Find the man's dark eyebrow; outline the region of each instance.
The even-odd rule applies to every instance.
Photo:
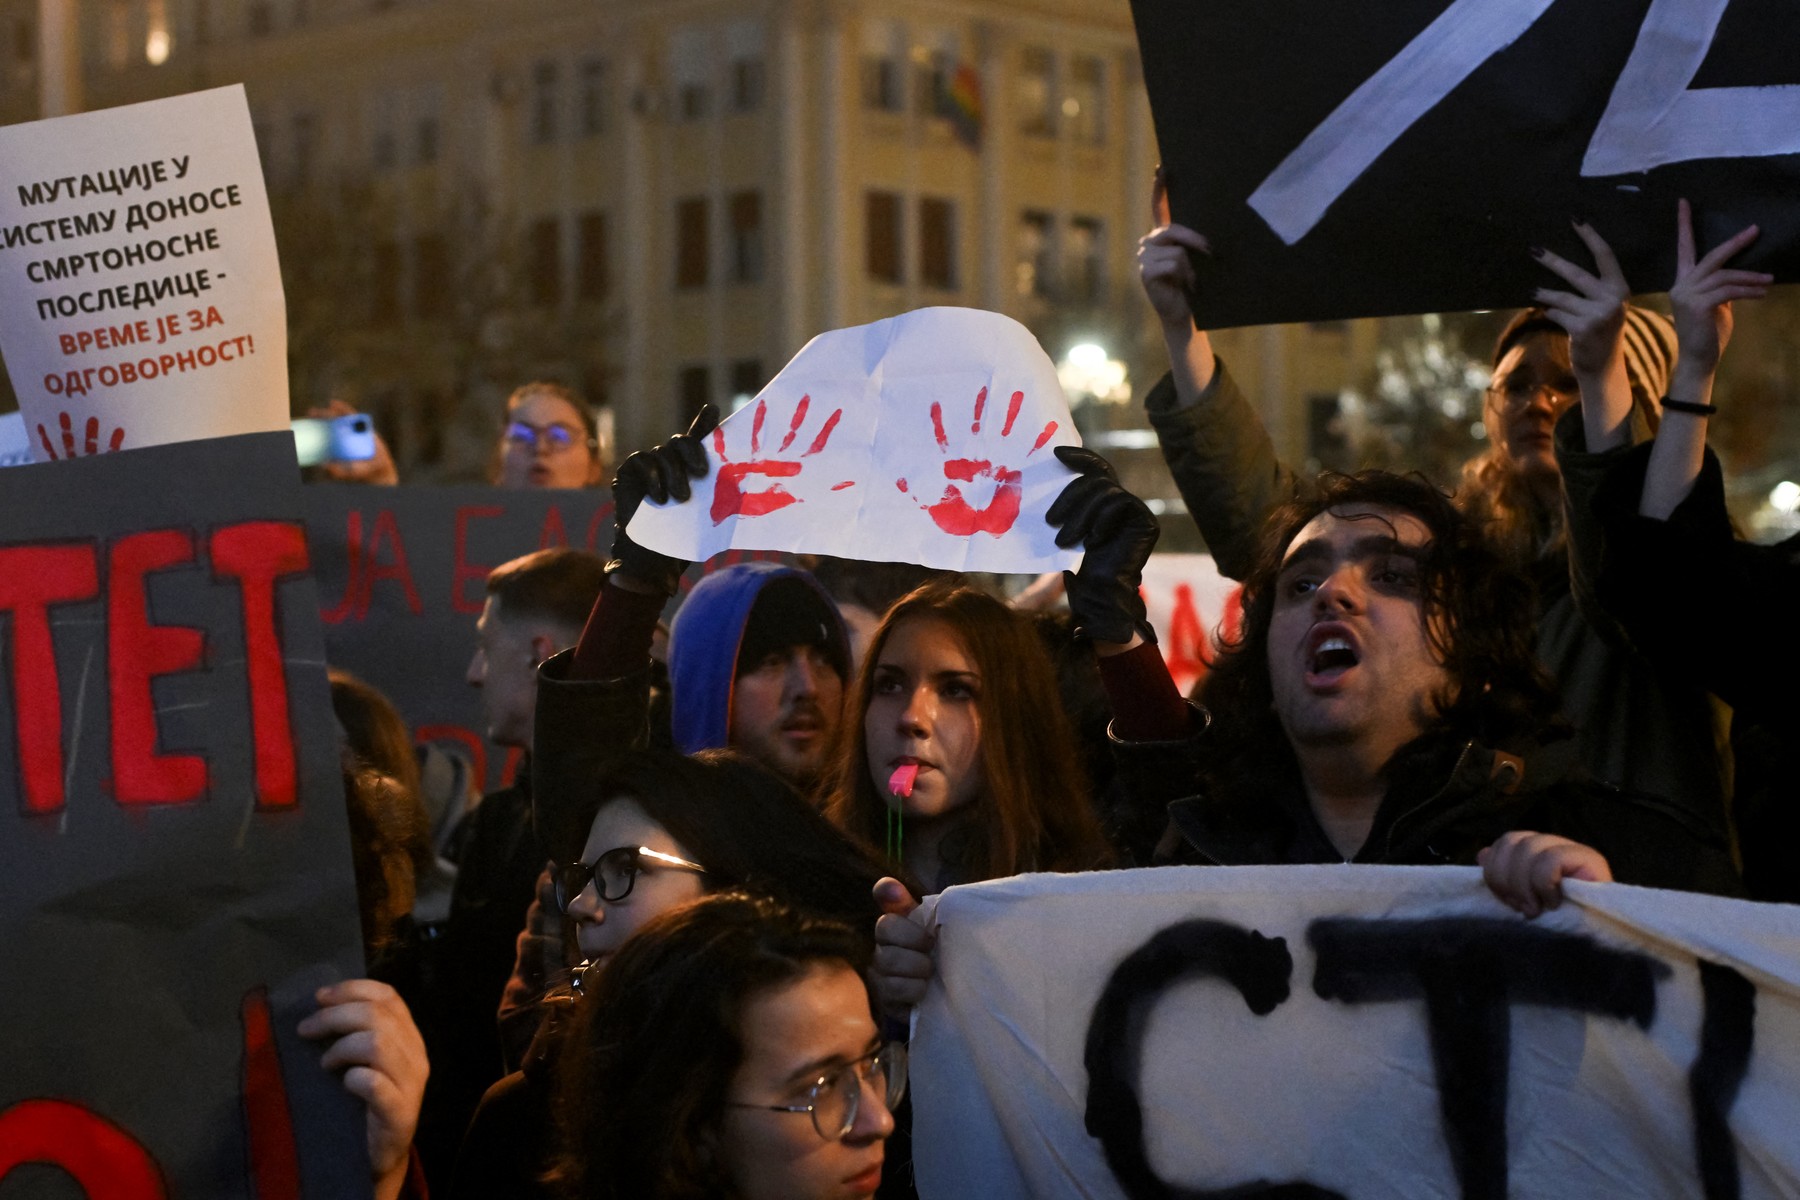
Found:
[[[1422,559],[1428,551],[1428,545],[1411,545],[1401,542],[1390,533],[1367,534],[1354,540],[1349,547],[1349,557],[1357,560],[1383,556],[1401,556],[1417,560]],[[1292,550],[1281,566],[1281,572],[1286,573],[1297,565],[1310,565],[1316,562],[1328,561],[1334,556],[1331,548],[1324,538],[1311,538]]]

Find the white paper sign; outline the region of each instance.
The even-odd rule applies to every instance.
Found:
[[[1058,550],[1043,513],[1074,474],[1054,459],[1054,446],[1080,444],[1053,364],[1026,328],[1001,314],[971,309],[928,308],[872,324],[826,333],[812,339],[751,403],[724,422],[708,441],[709,476],[697,484],[692,503],[641,507],[628,529],[635,541],[663,553],[696,562],[730,549],[821,553],[868,560],[911,562],[943,569],[1027,573],[1075,567],[1082,553]]]
[[[1220,633],[1235,637],[1241,615],[1240,584],[1220,574],[1210,554],[1155,554],[1144,567],[1141,589],[1149,621],[1158,634],[1159,648],[1177,688],[1185,694],[1204,677],[1216,653]]]
[[[269,208],[242,85],[124,107],[0,128],[0,344],[39,461],[175,442],[287,428],[286,308]]]
[[[911,1069],[917,1180],[923,1200],[1052,1200],[1263,1195],[1251,1185],[1302,1185],[1278,1194],[1299,1197],[1795,1197],[1800,1185],[1800,909],[1608,884],[1569,883],[1564,907],[1530,923],[1500,906],[1470,868],[1333,867],[1177,868],[1009,879],[948,890],[937,903],[937,974],[916,1022]]]

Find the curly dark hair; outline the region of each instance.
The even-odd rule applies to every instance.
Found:
[[[1211,735],[1219,762],[1247,755],[1278,758],[1287,752],[1285,735],[1272,708],[1273,696],[1268,663],[1268,634],[1276,600],[1275,584],[1288,548],[1306,523],[1332,509],[1382,507],[1417,517],[1432,537],[1419,559],[1419,587],[1430,643],[1450,673],[1453,693],[1439,698],[1440,730],[1502,749],[1513,748],[1543,732],[1559,706],[1556,689],[1537,663],[1535,652],[1535,597],[1532,582],[1499,551],[1482,526],[1421,475],[1366,471],[1353,475],[1325,473],[1314,490],[1274,511],[1268,520],[1254,568],[1244,582],[1241,634],[1226,644],[1199,692],[1213,716]]]
[[[608,960],[582,1003],[559,1063],[557,1110],[564,1148],[556,1175],[564,1195],[590,1200],[728,1200],[737,1193],[716,1150],[727,1090],[745,1054],[741,1016],[751,999],[824,967],[843,966],[862,974],[871,964],[868,940],[841,923],[814,917],[765,898],[729,891],[704,898],[656,918]]]

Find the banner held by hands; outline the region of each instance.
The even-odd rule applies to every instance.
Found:
[[[932,307],[880,322],[819,335],[747,406],[718,427],[707,441],[709,472],[688,504],[643,505],[629,529],[640,545],[695,562],[729,549],[823,553],[852,558],[912,562],[943,569],[1026,573],[1075,567],[1081,553],[1059,550],[1043,515],[1072,474],[1053,457],[1055,445],[1080,444],[1053,364],[1029,332],[1009,317],[978,310]]]

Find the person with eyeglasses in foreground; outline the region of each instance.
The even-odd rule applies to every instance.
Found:
[[[539,380],[520,385],[507,399],[505,421],[500,438],[495,483],[505,488],[583,488],[596,486],[604,479],[606,466],[598,438],[598,427],[591,410],[574,390],[557,383]]]
[[[885,1147],[906,1082],[904,1050],[880,1039],[863,973],[868,965],[868,941],[850,927],[743,893],[723,893],[681,907],[647,924],[590,976],[561,1067],[557,1108],[563,1149],[555,1175],[568,1194],[599,1200],[862,1200],[875,1195],[882,1177]]]
[[[569,919],[582,967],[575,976],[582,986],[553,994],[544,1004],[548,1015],[520,1069],[490,1088],[464,1138],[449,1195],[487,1200],[546,1197],[557,1194],[542,1181],[553,1148],[545,1137],[556,1121],[550,1092],[578,992],[647,925],[716,891],[736,890],[848,926],[869,949],[877,908],[870,891],[886,870],[872,852],[848,840],[773,771],[734,752],[714,750],[687,757],[664,749],[623,754],[594,777],[583,802],[545,813],[556,903]],[[633,1093],[593,1093],[583,1102],[591,1107],[632,1107]],[[674,1027],[646,1035],[681,1041]]]

